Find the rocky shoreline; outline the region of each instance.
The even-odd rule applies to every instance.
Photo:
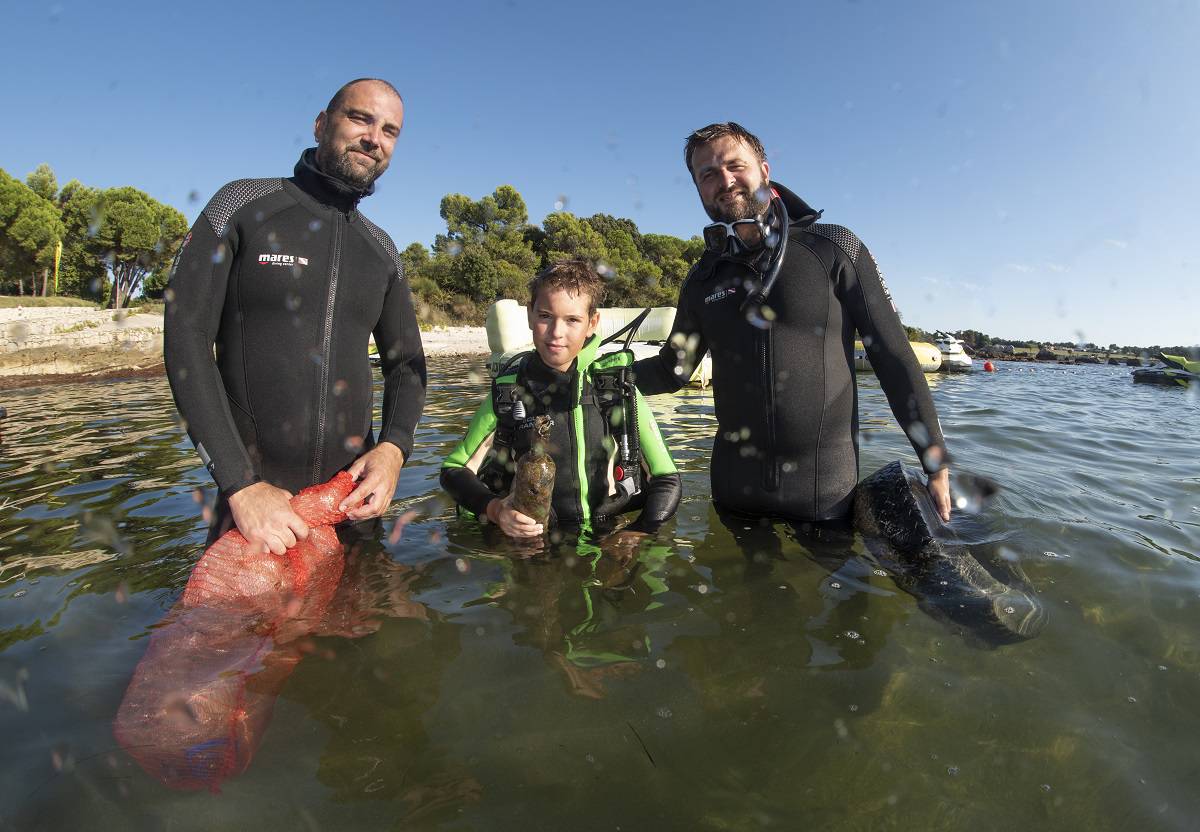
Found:
[[[129,313],[78,307],[19,307],[0,309],[0,390],[117,378],[150,377],[163,374],[162,347],[163,319],[162,314],[141,314],[134,310]],[[459,327],[440,327],[421,332],[424,348],[428,356],[481,356],[490,354],[484,327]]]

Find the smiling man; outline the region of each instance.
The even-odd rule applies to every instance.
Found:
[[[198,453],[220,489],[209,542],[234,525],[253,543],[278,554],[308,536],[308,528],[287,503],[291,494],[348,469],[358,484],[343,504],[354,521],[380,516],[391,501],[402,465],[409,455],[425,396],[425,362],[410,291],[396,247],[388,235],[358,212],[359,201],[373,192],[375,180],[387,169],[403,123],[404,103],[392,84],[378,79],[356,79],[340,88],[314,122],[315,147],[304,151],[290,178],[236,180],[223,187],[209,202],[187,236],[173,270],[166,296],[165,361],[176,404]],[[383,418],[376,435],[372,422],[372,380],[367,339],[374,335],[384,375]]]
[[[690,378],[696,363],[711,349],[717,430],[711,461],[712,496],[718,507],[738,515],[808,522],[846,519],[858,478],[858,413],[853,358],[855,332],[859,333],[896,419],[907,434],[924,467],[940,515],[949,520],[950,502],[945,448],[937,415],[926,383],[872,256],[857,236],[843,226],[818,223],[819,213],[771,177],[761,140],[736,123],[726,121],[699,129],[686,140],[685,160],[703,206],[713,222],[704,229],[705,251],[682,285],[672,336],[658,355],[633,364],[639,389],[646,395],[677,390]]]

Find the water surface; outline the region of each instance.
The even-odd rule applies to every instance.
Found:
[[[147,775],[115,744],[111,723],[152,632],[182,592],[205,535],[201,503],[212,486],[175,418],[165,379],[103,382],[8,392],[0,458],[0,631],[0,829],[601,829],[920,828],[1191,829],[1200,810],[1192,739],[1200,730],[1200,404],[1196,392],[1133,385],[1125,368],[1000,364],[1000,372],[929,378],[957,468],[995,480],[1002,489],[981,513],[956,520],[988,556],[1021,568],[1049,611],[1049,626],[1033,642],[982,650],[899,591],[852,535],[722,521],[708,501],[708,451],[714,427],[711,394],[693,390],[651,401],[684,478],[685,496],[676,520],[642,548],[634,574],[613,577],[586,542],[532,560],[454,514],[437,489],[437,466],[463,431],[485,383],[461,361],[435,360],[417,448],[382,530],[354,547],[330,626],[299,641],[303,656],[281,688],[251,768],[213,793],[172,791]],[[873,377],[860,375],[863,473],[910,452]]]

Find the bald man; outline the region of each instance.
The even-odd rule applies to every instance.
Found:
[[[358,211],[359,202],[374,191],[374,181],[387,169],[403,123],[404,103],[394,86],[380,79],[356,79],[340,88],[314,122],[315,147],[304,150],[290,178],[244,179],[227,184],[211,199],[185,239],[167,289],[164,353],[169,383],[190,437],[219,490],[208,541],[235,525],[252,544],[279,554],[308,536],[308,527],[287,505],[290,495],[348,469],[358,485],[344,503],[352,520],[379,517],[391,501],[402,465],[411,453],[415,428],[424,404],[426,381],[425,361],[410,291],[396,247],[390,237]],[[385,382],[381,424],[374,430],[368,337],[375,336]]]

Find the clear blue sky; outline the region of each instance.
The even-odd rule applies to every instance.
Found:
[[[536,223],[565,195],[568,211],[629,216],[644,230],[691,237],[706,221],[681,161],[682,140],[691,129],[713,121],[737,119],[763,138],[776,178],[858,234],[875,254],[906,322],[926,328],[975,328],[999,336],[1144,344],[1200,342],[1200,255],[1195,254],[1200,186],[1200,6],[1195,2],[1029,2],[623,3],[206,3],[10,3],[0,7],[5,42],[0,75],[5,127],[0,142],[0,166],[19,177],[47,161],[63,183],[74,177],[94,186],[136,185],[194,218],[219,185],[238,177],[288,175],[300,150],[311,143],[311,121],[340,82],[362,75],[386,76],[406,95],[406,122],[392,165],[364,210],[403,245],[431,241],[442,226],[436,210],[443,194],[456,191],[478,198],[504,183],[518,188]]]

